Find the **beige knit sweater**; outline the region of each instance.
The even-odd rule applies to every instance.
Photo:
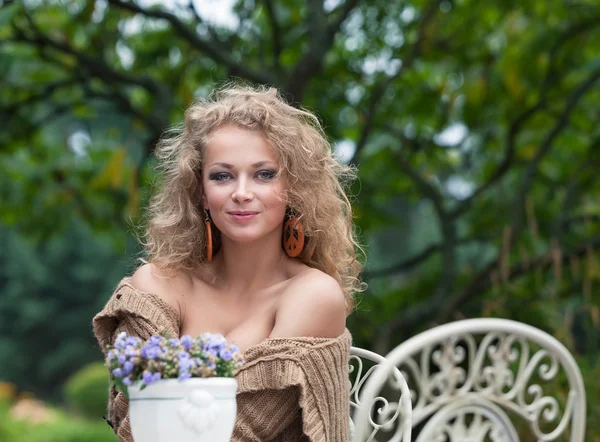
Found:
[[[232,442],[261,442],[265,441],[288,442],[302,441],[319,442],[344,442],[349,440],[349,390],[348,365],[351,340],[350,334],[347,329],[339,338],[270,338],[255,346],[251,347],[244,353],[245,365],[238,372],[237,417]],[[178,338],[180,329],[180,320],[176,311],[154,294],[140,291],[131,286],[130,278],[124,278],[119,284],[103,310],[93,318],[94,333],[105,355],[107,347],[121,331],[146,339],[153,334],[165,332]],[[109,393],[108,418],[121,441],[132,442],[128,413],[128,400],[112,387]]]

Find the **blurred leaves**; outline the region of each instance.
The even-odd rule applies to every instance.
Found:
[[[74,260],[66,251],[49,262],[38,257],[49,243],[66,243],[84,268],[72,276],[74,281],[84,277],[103,281],[92,294],[100,306],[118,277],[107,278],[106,271],[129,243],[131,222],[138,222],[154,176],[152,151],[164,129],[180,121],[190,102],[228,79],[266,82],[278,88],[286,98],[317,113],[333,142],[350,144],[356,149],[351,161],[359,167],[359,180],[352,188],[356,225],[369,254],[364,276],[370,285],[350,320],[357,344],[383,351],[425,327],[457,318],[483,315],[511,317],[556,333],[582,360],[598,356],[599,251],[600,131],[597,122],[600,116],[600,8],[596,2],[438,1],[344,0],[327,10],[299,0],[237,1],[229,22],[212,23],[205,13],[179,2],[171,7],[124,0],[42,3],[35,8],[9,1],[0,11],[0,219],[12,241],[24,242],[30,255],[13,258],[23,268],[36,268],[37,282],[23,299],[2,308],[32,328],[61,309],[70,290],[47,287],[49,300],[38,299],[48,274],[69,272]],[[80,244],[106,247],[101,256],[78,257]],[[73,329],[82,330],[91,320],[92,310],[73,319]],[[29,281],[23,274],[7,273],[6,281],[20,281],[22,294]],[[73,225],[87,233],[75,241]],[[2,348],[14,353],[13,341],[5,340]]]

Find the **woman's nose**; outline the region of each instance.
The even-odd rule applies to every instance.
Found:
[[[240,178],[237,183],[231,198],[238,203],[251,201],[253,198],[253,194],[249,188],[249,184],[245,178]]]

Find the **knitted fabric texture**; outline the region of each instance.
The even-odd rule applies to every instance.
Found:
[[[270,338],[246,350],[244,356],[246,363],[235,376],[238,382],[237,405],[237,417],[232,438],[232,442],[336,442],[349,440],[349,386],[348,367],[351,342],[351,334],[347,330],[339,338]],[[180,321],[178,313],[155,294],[140,291],[133,287],[128,277],[121,281],[103,310],[93,318],[94,333],[105,355],[107,345],[112,344],[120,331],[145,339],[155,333],[166,333],[173,337],[179,337]],[[116,434],[122,442],[133,442],[128,415],[128,402],[124,395],[111,387],[109,394],[108,417]]]
[[[124,278],[119,284],[103,310],[93,318],[93,327],[95,335],[105,356],[107,355],[107,345],[112,345],[116,337],[120,332],[125,331],[128,335],[137,336],[145,340],[154,334],[165,333],[173,337],[179,337],[180,324],[178,313],[159,297],[153,294],[141,292],[133,287],[130,282],[130,278]],[[122,442],[133,442],[128,413],[128,401],[124,394],[111,387],[109,391],[109,396],[107,414],[115,432]]]

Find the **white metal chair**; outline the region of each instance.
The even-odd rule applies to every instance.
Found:
[[[411,442],[411,418],[412,412],[409,387],[400,371],[394,367],[390,367],[388,373],[392,371],[393,377],[386,377],[394,400],[390,401],[382,396],[373,396],[366,400],[361,399],[360,395],[362,388],[373,373],[378,371],[386,361],[381,355],[358,347],[352,347],[349,368],[352,379],[350,390],[351,426],[351,440],[354,441],[354,434],[355,426],[353,418],[360,409],[368,412],[364,415],[365,423],[363,427],[369,433],[361,441],[372,441],[381,430],[395,432],[391,441],[398,442],[402,441]],[[375,422],[372,417],[374,413],[379,417]]]
[[[584,442],[586,406],[584,387],[580,371],[572,355],[558,340],[539,329],[510,320],[483,318],[458,321],[433,328],[410,339],[387,354],[385,366],[375,372],[363,389],[361,401],[365,402],[374,397],[392,369],[400,368],[411,389],[413,406],[412,423],[415,433],[418,427],[417,442],[480,442],[484,441],[505,442],[516,442],[520,440],[515,424],[521,423],[531,434],[524,435],[526,441],[551,442],[570,434],[569,442]],[[359,408],[357,416],[356,441],[363,441],[368,431],[366,423],[369,410]],[[569,389],[560,398],[563,384]]]

